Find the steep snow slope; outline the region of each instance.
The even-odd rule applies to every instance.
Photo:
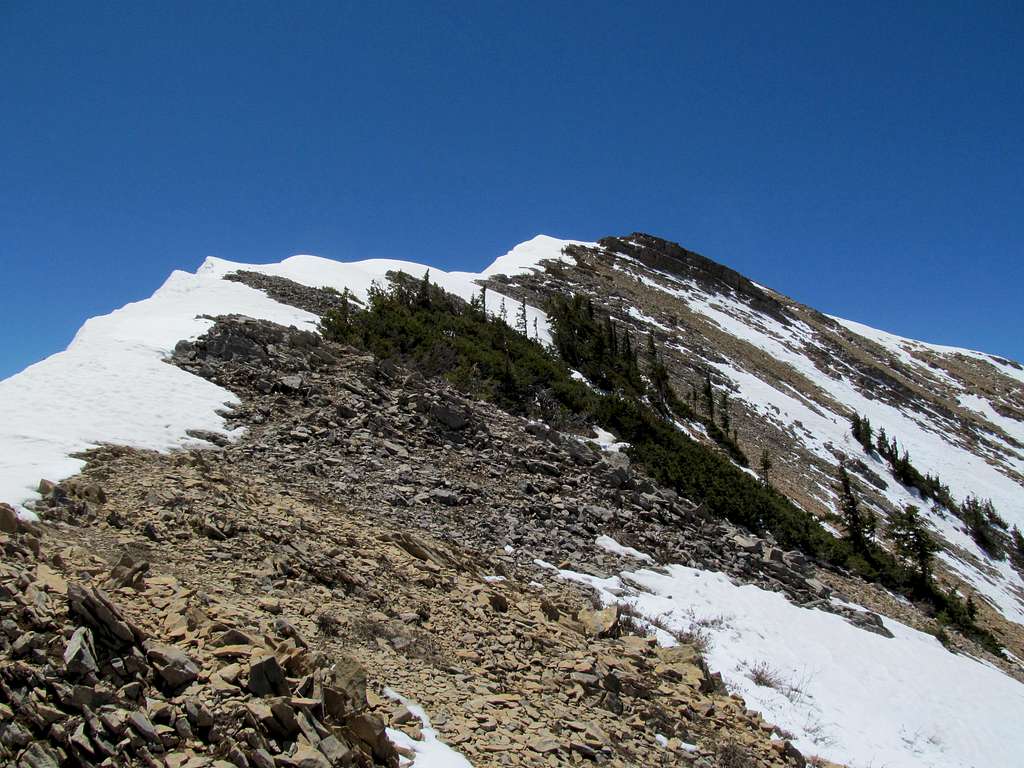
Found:
[[[276,265],[247,265],[209,257],[194,275],[176,270],[152,297],[86,322],[68,348],[0,382],[0,500],[14,504],[26,515],[23,503],[32,498],[39,479],[61,480],[77,472],[84,463],[71,455],[105,442],[164,451],[196,442],[185,433],[193,429],[227,434],[219,411],[237,399],[228,391],[163,362],[179,340],[197,338],[213,324],[203,316],[238,314],[314,329],[316,316],[273,301],[256,289],[221,279],[227,273],[245,269],[288,278],[313,287],[346,288],[363,301],[372,282],[385,283],[387,271],[400,270],[418,276],[428,269],[425,265],[397,260],[377,260],[343,263],[312,256],[294,256]],[[513,249],[480,274],[431,271],[431,280],[467,300],[480,290],[474,281],[499,270],[522,274],[546,259],[561,260],[565,242],[541,235]],[[541,340],[550,339],[545,313],[527,306],[530,327],[535,319]],[[497,314],[504,296],[488,291],[488,309]],[[510,320],[515,318],[515,303],[511,298],[505,299]]]
[[[914,341],[813,311],[680,247],[643,235],[608,240],[582,254],[588,268],[602,279],[581,286],[606,300],[610,309],[637,333],[654,335],[668,360],[676,391],[684,396],[710,372],[719,392],[729,391],[740,442],[753,457],[767,447],[775,460],[777,479],[804,495],[798,501],[822,514],[836,511],[836,481],[839,463],[850,465],[866,501],[882,513],[911,504],[921,507],[936,532],[949,544],[941,559],[1011,621],[1024,622],[1024,580],[1007,560],[991,560],[964,531],[963,523],[900,484],[878,454],[866,454],[851,433],[850,416],[856,412],[893,438],[921,473],[938,476],[958,502],[970,496],[992,500],[999,514],[1012,526],[1024,526],[1024,367],[985,353]]]

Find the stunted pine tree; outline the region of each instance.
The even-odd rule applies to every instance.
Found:
[[[773,466],[768,449],[767,447],[763,447],[759,462],[759,472],[762,482],[766,487],[770,485],[770,472]]]
[[[524,337],[528,337],[528,322],[527,317],[525,297],[521,299],[517,312],[516,321],[516,328]]]
[[[708,413],[709,418],[713,423],[715,419],[715,401],[714,392],[711,380],[710,373],[707,373],[705,377],[703,393]]]
[[[874,450],[873,441],[873,429],[869,419],[858,414],[855,412],[851,418],[851,425],[853,434],[855,438],[861,445],[864,451],[870,454]]]
[[[841,466],[840,471],[839,507],[846,531],[846,536],[855,551],[864,555],[868,554],[871,541],[874,535],[877,522],[873,513],[863,510],[856,496],[852,482],[845,468]]]
[[[425,308],[430,308],[430,274],[429,269],[427,269],[420,281],[417,289],[416,300],[417,307]]]
[[[663,406],[668,403],[670,395],[670,379],[668,370],[657,350],[654,340],[653,333],[648,338],[648,345],[647,349],[650,365],[650,376],[652,389],[656,402]]]
[[[932,561],[938,546],[926,529],[923,521],[920,517],[919,508],[909,504],[904,510],[893,514],[889,519],[888,534],[893,542],[896,553],[910,573],[915,584],[922,592],[931,588],[932,568]]]

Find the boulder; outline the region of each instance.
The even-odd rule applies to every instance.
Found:
[[[338,661],[327,671],[321,684],[324,709],[325,714],[336,722],[342,722],[348,717],[367,708],[366,673],[362,665],[352,659],[345,658]]]
[[[434,404],[430,409],[430,414],[433,419],[438,422],[446,428],[455,431],[465,429],[469,423],[468,417],[462,409],[458,409],[447,404]]]
[[[153,664],[161,678],[172,688],[178,688],[192,682],[198,678],[200,670],[199,666],[181,650],[173,646],[151,644],[147,644],[147,658]]]
[[[0,532],[14,534],[18,532],[18,517],[14,509],[9,505],[5,503],[0,503]]]
[[[78,627],[74,632],[66,645],[63,660],[68,672],[73,675],[78,676],[94,674],[98,671],[95,648],[93,644],[92,633],[88,627]]]
[[[290,692],[284,671],[275,657],[271,655],[256,659],[250,663],[248,689],[257,696],[288,696]]]
[[[619,609],[617,605],[612,605],[600,610],[583,609],[578,612],[577,618],[583,625],[585,634],[592,637],[608,637],[613,635],[618,626],[619,620]]]

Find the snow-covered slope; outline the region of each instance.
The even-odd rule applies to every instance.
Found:
[[[708,664],[722,675],[730,691],[740,693],[748,705],[791,734],[804,755],[817,755],[856,768],[885,765],[889,768],[987,768],[1018,765],[1021,747],[1019,729],[1024,716],[1024,685],[979,661],[947,652],[935,638],[888,619],[883,621],[893,637],[887,638],[858,629],[834,614],[793,606],[784,596],[749,585],[735,585],[724,575],[676,565],[659,570],[640,570],[605,579],[564,570],[557,575],[595,587],[605,604],[617,603],[674,632],[701,632],[709,638]],[[672,645],[673,636],[659,629],[660,640]]]
[[[587,269],[573,271],[574,289],[590,293],[636,334],[653,334],[673,376],[673,386],[682,397],[700,389],[708,372],[717,391],[731,395],[731,425],[748,456],[757,457],[765,447],[771,452],[775,480],[802,506],[825,516],[836,511],[838,465],[847,463],[866,502],[881,514],[912,504],[919,506],[947,547],[941,556],[948,567],[1011,621],[1024,622],[1024,580],[1006,559],[991,559],[964,531],[964,523],[899,483],[878,453],[866,453],[852,435],[850,417],[857,413],[894,438],[919,472],[938,477],[959,503],[969,496],[990,500],[1009,525],[1024,529],[1024,366],[980,352],[914,341],[814,311],[676,245],[640,234],[603,240],[598,248],[573,249]]]
[[[105,442],[164,451],[196,442],[186,434],[191,429],[227,434],[219,411],[237,400],[229,391],[163,362],[179,340],[196,338],[210,328],[212,315],[240,314],[293,326],[315,328],[318,317],[274,301],[259,291],[221,278],[232,271],[249,270],[284,277],[309,286],[347,288],[363,301],[372,282],[385,283],[388,271],[404,271],[419,277],[428,266],[397,260],[372,260],[344,263],[302,254],[270,265],[250,265],[209,257],[194,275],[176,270],[152,297],[86,322],[68,348],[0,382],[0,499],[26,512],[23,504],[34,497],[40,478],[57,481],[76,473],[84,463],[72,455]],[[466,299],[479,292],[478,279],[501,272],[523,274],[547,259],[562,260],[566,242],[540,235],[505,254],[481,274],[430,270],[432,281]],[[541,310],[526,308],[531,329],[535,318],[541,339],[549,339],[547,319]],[[504,296],[491,290],[487,295],[488,309],[497,314]],[[515,301],[506,300],[509,318],[515,317]]]

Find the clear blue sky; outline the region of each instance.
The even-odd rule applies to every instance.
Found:
[[[194,269],[207,254],[262,263],[303,251],[340,259],[399,256],[449,268],[476,268],[536,233],[583,239],[642,230],[676,240],[819,309],[910,336],[1024,358],[1024,3],[1002,3],[556,3],[60,2],[0,1],[0,377],[63,347],[85,318],[149,295],[173,268]]]

